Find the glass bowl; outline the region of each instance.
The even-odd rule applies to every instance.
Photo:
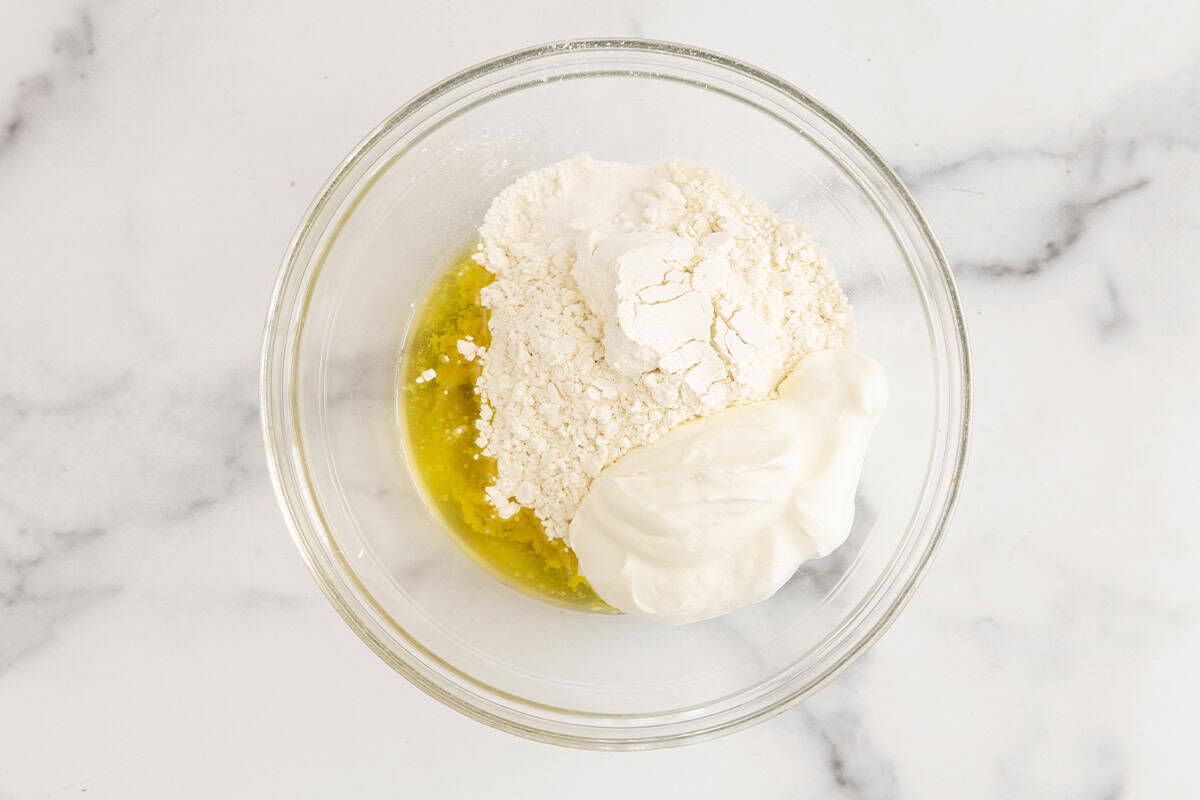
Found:
[[[261,403],[266,450],[278,497],[296,542],[321,588],[354,631],[394,669],[445,704],[504,731],[562,745],[615,749],[650,748],[702,740],[761,721],[812,694],[860,655],[887,627],[917,585],[947,527],[964,460],[969,413],[968,357],[963,321],[946,261],[908,191],[867,142],[831,112],[776,76],[721,55],[673,44],[632,40],[587,40],[544,45],[492,60],[447,79],[400,108],[353,150],[312,202],[289,248],[271,301],[262,356]],[[493,195],[523,173],[582,152],[601,158],[641,163],[674,156],[715,164],[771,208],[814,229],[855,309],[859,348],[879,360],[888,373],[892,399],[867,455],[851,539],[830,557],[808,563],[770,600],[710,621],[670,628],[629,616],[593,614],[543,603],[496,581],[442,531],[414,481],[399,434],[396,373],[409,324],[434,276],[473,241]]]

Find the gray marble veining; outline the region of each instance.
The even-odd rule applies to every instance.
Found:
[[[606,798],[615,795],[793,798],[1185,798],[1195,785],[1191,732],[1200,709],[1194,678],[1200,657],[1195,508],[1200,286],[1192,263],[1200,241],[1200,11],[1192,1],[1007,4],[1004,9],[939,0],[920,7],[743,4],[625,5],[453,2],[434,7],[368,1],[354,9],[305,0],[280,10],[252,4],[60,3],[16,0],[0,22],[0,485],[0,798],[217,796],[359,797],[431,795]],[[753,62],[796,82],[856,125],[896,165],[929,217],[958,275],[975,357],[976,409],[971,462],[954,526],[920,592],[868,656],[799,708],[730,738],[673,751],[627,754],[558,751],[499,734],[441,707],[377,662],[321,598],[296,554],[272,497],[259,442],[256,389],[259,334],[278,259],[309,198],[338,158],[380,117],[436,79],[484,58],[543,40],[633,33],[707,46]],[[751,636],[731,622],[721,636]]]
[[[0,157],[25,133],[38,106],[50,97],[61,82],[82,80],[86,77],[89,63],[96,51],[94,26],[89,11],[80,8],[74,21],[56,32],[49,48],[52,55],[52,65],[17,79],[17,99],[7,108],[0,109]]]

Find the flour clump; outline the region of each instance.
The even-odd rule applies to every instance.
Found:
[[[483,363],[476,387],[481,403],[477,440],[485,455],[496,460],[496,479],[485,493],[502,518],[524,506],[533,510],[551,537],[562,538],[591,483],[605,466],[689,419],[772,397],[781,380],[811,351],[851,346],[853,335],[849,306],[815,241],[797,224],[777,216],[712,167],[676,159],[641,165],[596,161],[585,155],[532,172],[505,189],[492,204],[482,226],[477,261],[495,276],[481,292],[481,304],[488,309],[491,343],[486,349],[463,340],[458,352]]]

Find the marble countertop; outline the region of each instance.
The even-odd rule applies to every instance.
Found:
[[[1200,8],[1193,2],[961,2],[800,4],[781,18],[774,3],[561,3],[417,2],[174,3],[143,0],[7,0],[0,35],[0,799],[64,798],[657,796],[788,798],[1170,798],[1195,792],[1194,729],[1200,714],[1200,540],[1194,499],[1200,496],[1200,271]],[[361,644],[319,593],[291,543],[268,483],[257,424],[257,358],[263,319],[279,258],[308,201],[337,161],[384,115],[445,74],[507,50],[559,37],[631,34],[694,43],[755,62],[806,89],[851,121],[909,181],[955,267],[973,344],[977,396],[971,461],[954,526],[931,572],[903,616],[869,654],[807,703],[756,728],[710,743],[654,753],[609,754],[560,750],[497,733],[449,710],[403,681]]]

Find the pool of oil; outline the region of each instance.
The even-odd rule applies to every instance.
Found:
[[[599,598],[578,571],[577,558],[563,540],[549,538],[535,514],[526,507],[508,519],[499,518],[484,492],[495,476],[496,465],[476,443],[475,421],[480,413],[480,399],[474,388],[481,369],[478,360],[469,360],[459,352],[458,342],[463,339],[485,348],[490,342],[486,310],[480,303],[480,290],[492,280],[491,274],[472,259],[470,251],[455,259],[441,274],[420,307],[412,325],[398,375],[397,399],[409,461],[428,501],[447,533],[478,563],[506,584],[546,601],[587,611],[615,613]],[[436,375],[425,381],[429,369]]]

